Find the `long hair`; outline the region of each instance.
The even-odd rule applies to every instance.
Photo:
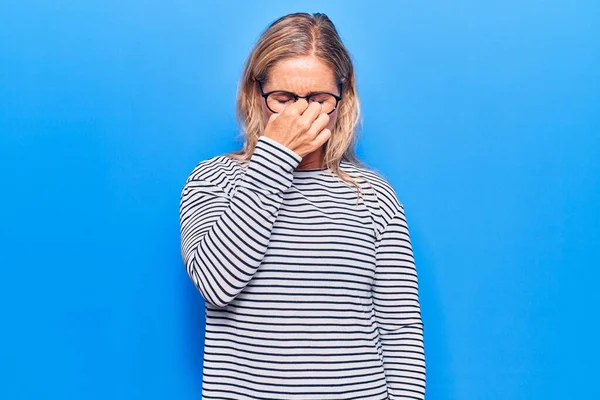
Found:
[[[357,93],[353,63],[349,54],[331,20],[324,13],[292,13],[275,20],[264,30],[247,59],[238,88],[236,111],[244,142],[242,149],[227,154],[227,156],[243,162],[250,160],[256,144],[265,127],[260,103],[262,99],[259,95],[256,82],[266,80],[270,68],[279,61],[286,58],[298,56],[316,56],[334,71],[336,82],[342,89],[342,99],[339,104],[336,124],[329,139],[323,145],[325,166],[343,180],[353,185],[357,190],[357,202],[361,190],[354,177],[340,169],[340,161],[346,161],[358,166],[365,166],[355,153],[355,147],[361,123],[360,103]]]

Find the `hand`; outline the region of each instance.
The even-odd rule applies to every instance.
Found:
[[[329,114],[321,112],[322,107],[320,103],[316,102],[309,103],[304,99],[297,99],[299,100],[287,107],[280,113],[275,113],[271,115],[265,128],[264,135],[280,143],[294,151],[302,157],[314,151],[324,144],[331,137],[331,131],[325,127],[329,122]]]

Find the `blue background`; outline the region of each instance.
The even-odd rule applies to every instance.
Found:
[[[419,271],[428,369],[427,399],[599,399],[598,374],[600,229],[600,3],[594,1],[454,1],[340,2],[306,1],[291,6],[277,2],[119,1],[19,1],[0,2],[0,262],[1,268],[0,399],[199,399],[201,390],[204,302],[187,276],[179,254],[178,205],[182,184],[198,161],[238,148],[234,103],[238,79],[244,60],[261,31],[275,18],[294,11],[326,12],[337,26],[356,63],[358,86],[364,108],[364,127],[358,151],[362,159],[390,179],[406,209]]]

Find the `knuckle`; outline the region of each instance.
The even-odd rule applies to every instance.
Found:
[[[303,130],[307,130],[309,129],[311,125],[307,120],[301,119],[299,120],[298,121],[298,127],[302,129]]]

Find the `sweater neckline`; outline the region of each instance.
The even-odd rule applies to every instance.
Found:
[[[323,167],[321,168],[298,169],[293,169],[293,175],[301,177],[316,176],[322,175],[324,173],[331,170],[327,167]],[[248,166],[248,162],[241,162],[235,159],[231,159],[234,161],[238,164],[243,166],[244,169]]]
[[[320,168],[299,169],[294,169],[293,173],[295,177],[296,176],[317,176],[329,170],[329,168],[327,167],[324,167]]]

